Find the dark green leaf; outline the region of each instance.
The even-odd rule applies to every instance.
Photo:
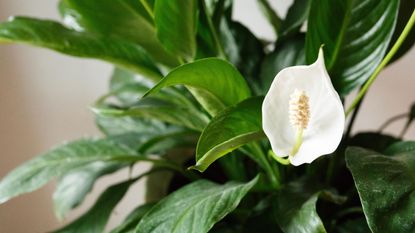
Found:
[[[111,173],[117,170],[122,167],[122,164],[115,162],[105,162],[99,161],[81,167],[69,172],[59,179],[56,189],[53,195],[54,207],[56,216],[60,219],[63,219],[68,211],[76,207],[81,204],[85,197],[91,190],[96,180],[103,175]]]
[[[151,136],[158,133],[166,130],[168,128],[162,123],[157,121],[145,119],[129,117],[116,117],[96,115],[96,123],[100,129],[104,134],[113,136],[117,135],[121,135],[129,133],[138,133],[138,134]]]
[[[254,97],[246,100],[234,106],[228,108],[214,117],[208,125],[203,131],[199,139],[196,151],[196,165],[192,167],[202,172],[212,163],[221,157],[246,144],[265,137],[262,128],[261,108],[263,99],[262,97]]]
[[[301,65],[305,65],[305,54],[304,50],[305,40],[304,35],[299,35],[291,39],[278,43],[274,51],[267,55],[262,63],[260,75],[264,91],[268,91],[269,88],[277,73],[283,69],[290,66]]]
[[[206,180],[201,180],[187,185],[166,197],[153,207],[140,221],[136,229],[136,233],[154,233],[158,232],[181,233],[207,233],[213,226],[213,225],[235,209],[239,204],[242,199],[256,183],[258,179],[257,177],[248,183],[240,183],[230,182],[223,185],[219,185]]]
[[[281,19],[273,9],[269,3],[268,0],[258,0],[260,8],[261,9],[264,15],[272,26],[276,34],[280,31],[281,25]]]
[[[410,17],[412,13],[415,8],[415,1],[407,0],[400,0],[399,12],[398,15],[396,28],[393,35],[391,42],[389,46],[389,50],[391,48],[401,34]],[[412,28],[406,39],[400,47],[390,62],[391,63],[395,61],[404,55],[412,48],[415,43],[415,28]]]
[[[281,28],[279,34],[279,38],[285,38],[297,33],[301,30],[300,29],[307,18],[308,17],[311,0],[295,0],[293,4],[289,9],[286,17],[282,23]]]
[[[399,0],[363,0],[359,1],[351,0],[312,0],[308,21],[308,29],[306,39],[306,58],[308,63],[315,62],[320,47],[324,44],[325,63],[331,77],[333,84],[338,92],[343,96],[366,81],[380,63],[383,58],[392,36],[395,26],[398,9]]]
[[[147,12],[146,8],[137,0],[62,0],[60,7],[61,13],[65,21],[77,29],[84,29],[90,32],[97,33],[106,37],[110,36],[120,38],[142,46],[152,57],[159,62],[172,66],[178,65],[177,59],[166,51],[157,39],[156,32],[154,25],[152,12]]]
[[[133,158],[140,159],[135,152],[123,145],[117,144],[110,140],[102,139],[98,140],[88,139],[84,139],[65,144],[27,162],[8,174],[0,183],[0,204],[11,198],[24,193],[30,192],[42,186],[55,177],[61,176],[71,170],[92,162],[113,160],[129,158]]]
[[[316,203],[320,194],[317,190],[316,182],[309,182],[299,181],[297,182],[293,182],[284,187],[281,191],[278,192],[275,205],[275,217],[282,230],[286,233],[296,233],[300,232],[305,233],[325,233],[326,231],[324,226],[316,210]]]
[[[415,181],[414,177],[415,171],[415,155],[414,151],[400,154],[395,156],[386,156],[366,149],[354,147],[349,147],[346,151],[346,160],[347,166],[351,172],[359,195],[368,224],[373,233],[388,233],[392,232],[397,233],[415,232]]]
[[[384,150],[384,153],[388,155],[398,154],[408,152],[415,152],[415,141],[401,141],[403,142],[398,142],[394,143],[388,147],[386,148],[388,149]]]
[[[110,216],[113,210],[118,203],[123,197],[127,191],[129,187],[135,180],[131,180],[111,186],[100,196],[92,208],[87,212],[76,220],[63,228],[54,232],[59,233],[91,232],[98,233],[103,232]]]
[[[170,72],[170,73],[145,95],[149,95],[158,91],[164,87],[181,84],[189,86],[197,90],[197,96],[195,96],[202,105],[211,113],[216,113],[222,110],[227,106],[230,106],[236,104],[250,96],[250,90],[244,79],[238,71],[229,63],[223,60],[215,58],[207,58],[183,65]]]
[[[0,41],[7,42],[15,42],[29,44],[35,46],[51,49],[62,53],[74,56],[101,59],[140,73],[155,80],[159,80],[161,75],[157,68],[153,63],[143,48],[133,43],[121,39],[84,32],[79,32],[68,29],[56,22],[48,20],[43,20],[21,17],[15,17],[9,21],[0,24]]]
[[[197,4],[197,0],[156,0],[154,9],[155,17],[155,23],[157,30],[157,36],[166,49],[172,53],[191,61],[195,57],[196,49],[197,12],[198,7]]]
[[[151,203],[149,204],[145,204],[134,209],[126,218],[121,225],[118,226],[111,231],[111,233],[134,233],[137,225],[140,220],[140,219],[155,205]]]
[[[362,218],[347,220],[343,223],[338,225],[337,230],[338,233],[371,233],[371,232],[367,224],[366,219],[362,217]]]
[[[363,147],[374,150],[380,152],[382,152],[391,145],[399,141],[400,140],[394,137],[395,136],[381,134],[372,132],[363,132],[358,134],[357,134],[351,138],[348,144],[348,145],[353,146]]]

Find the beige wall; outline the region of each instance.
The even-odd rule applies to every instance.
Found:
[[[61,142],[85,136],[100,135],[94,125],[92,114],[87,107],[101,94],[105,93],[111,66],[97,61],[76,59],[45,50],[15,45],[0,46],[0,178],[23,162]],[[410,54],[386,69],[376,82],[366,99],[356,124],[356,129],[376,129],[385,119],[398,113],[406,112],[410,103],[415,100],[415,63],[415,49]],[[50,184],[40,190],[28,195],[23,195],[0,206],[0,233],[12,233],[43,232],[60,226],[53,214],[51,196],[54,184]],[[9,15],[30,15],[45,18],[58,18],[55,8],[57,1],[42,1],[30,2],[22,0],[1,0],[0,5],[0,20],[4,21]],[[236,18],[249,25],[255,33],[272,38],[272,30],[260,16],[253,1],[237,1],[236,10]],[[142,183],[138,183],[129,193],[129,198],[117,207],[117,213],[110,219],[113,226],[137,202],[142,201]],[[104,179],[95,186],[93,194],[89,196],[86,204],[69,217],[68,221],[91,205],[94,199],[108,184],[126,177],[126,171],[121,171],[114,176]],[[390,132],[398,132],[402,125],[402,121],[389,128]],[[415,139],[415,125],[406,136],[410,139]],[[288,5],[291,0],[282,0],[282,5]],[[286,12],[282,7],[280,13]]]

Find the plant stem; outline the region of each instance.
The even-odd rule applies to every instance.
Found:
[[[282,22],[281,18],[277,15],[277,13],[273,10],[271,6],[267,0],[259,0],[259,4],[262,8],[265,15],[268,19],[272,26],[277,37],[280,30]]]
[[[357,115],[361,106],[361,104],[362,106],[364,95],[357,105],[354,111],[353,112],[352,116],[347,128],[345,135],[345,139],[346,141],[349,140],[350,136],[355,120],[357,117]]]
[[[205,0],[201,0],[202,7],[204,12],[205,13],[209,28],[213,37],[216,47],[220,57],[226,60],[228,60],[221,43],[217,32],[213,24],[210,16],[206,6]]]
[[[256,155],[257,157],[261,162],[261,164],[263,168],[267,174],[271,183],[273,187],[274,188],[278,189],[280,186],[280,182],[279,175],[277,171],[273,169],[267,158],[265,154],[257,143],[253,143],[249,145],[251,146],[250,147]]]
[[[146,0],[140,0],[141,3],[146,11],[151,17],[154,21],[154,14],[150,6]]]
[[[409,118],[406,123],[404,127],[399,136],[399,138],[403,138],[406,133],[408,130],[413,120],[410,118]]]
[[[402,44],[405,40],[412,28],[415,22],[415,10],[413,10],[412,14],[405,27],[401,34],[391,49],[387,54],[382,61],[378,66],[360,91],[357,97],[355,98],[353,102],[347,110],[345,114],[348,116],[352,110],[353,110],[363,97],[366,92],[371,85],[376,79],[381,70],[386,66],[396,53]]]

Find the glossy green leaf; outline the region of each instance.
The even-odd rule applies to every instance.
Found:
[[[167,86],[179,85],[180,84],[189,86],[197,90],[197,96],[195,96],[202,105],[211,112],[217,113],[225,108],[225,106],[230,106],[236,104],[250,96],[250,91],[248,86],[241,74],[229,63],[223,60],[215,58],[207,58],[183,65],[170,72],[167,76],[148,92],[146,95],[152,94]]]
[[[62,0],[60,6],[61,13],[65,22],[76,29],[83,29],[87,31],[97,33],[104,36],[116,37],[140,45],[157,61],[170,66],[174,66],[178,65],[177,58],[167,52],[163,47],[157,38],[152,13],[149,13],[140,1],[136,0]]]
[[[397,233],[415,232],[415,182],[414,178],[415,170],[415,151],[403,153],[393,156],[386,156],[366,149],[355,147],[349,147],[346,151],[346,160],[347,166],[351,172],[363,207],[364,212],[370,228],[373,233],[388,233],[392,232]]]
[[[277,221],[284,233],[296,233],[300,232],[305,233],[325,233],[326,231],[322,221],[318,215],[316,208],[316,205],[320,192],[316,191],[318,186],[315,181],[313,182],[296,181],[288,184],[279,191],[275,200],[275,217]]]
[[[333,83],[337,91],[343,96],[366,81],[376,68],[383,58],[392,36],[395,27],[397,14],[398,10],[399,0],[364,0],[360,1],[350,0],[312,0],[308,21],[308,29],[306,39],[306,58],[308,63],[313,63],[316,59],[320,47],[324,44],[325,63]]]
[[[295,0],[293,4],[288,10],[287,15],[283,22],[282,23],[279,35],[280,38],[286,38],[290,36],[299,32],[301,28],[308,16],[309,12],[310,4],[312,0]]]
[[[304,49],[305,43],[305,39],[304,35],[299,35],[291,39],[277,44],[275,50],[267,55],[262,63],[261,68],[260,76],[263,87],[264,92],[267,92],[269,88],[277,73],[283,69],[290,66],[301,65],[305,65],[305,53]]]
[[[165,124],[161,122],[157,121],[139,118],[127,117],[114,117],[108,116],[96,115],[96,124],[104,134],[109,135],[121,135],[131,133],[138,133],[144,136],[145,135],[151,136],[159,132],[164,132],[167,128]]]
[[[137,117],[147,119],[154,119],[169,123],[176,125],[183,126],[197,131],[201,131],[206,125],[208,120],[205,115],[195,110],[180,106],[167,102],[156,99],[147,98],[139,103],[141,104],[127,109],[122,109],[114,108],[107,106],[96,106],[92,109],[95,114],[110,117]]]
[[[54,177],[58,177],[72,170],[80,167],[86,164],[98,161],[138,161],[145,158],[139,156],[131,149],[121,144],[118,144],[111,140],[103,139],[83,139],[65,144],[54,149],[21,165],[6,176],[0,183],[0,204],[18,195],[29,192],[34,191],[48,182]]]
[[[94,205],[90,210],[73,222],[61,229],[54,231],[57,233],[91,232],[97,233],[101,233],[103,232],[111,214],[113,210],[118,203],[123,197],[127,191],[129,187],[135,180],[130,180],[112,186],[102,193]]]
[[[219,185],[206,180],[200,180],[185,186],[166,197],[156,204],[140,221],[136,229],[136,233],[156,233],[160,232],[179,233],[206,233],[212,228],[215,223],[219,221],[236,208],[242,199],[256,183],[258,179],[258,177],[247,183],[242,183],[230,182],[223,185]]]
[[[208,166],[218,159],[236,149],[244,145],[265,137],[262,128],[261,108],[263,99],[262,97],[254,97],[246,100],[234,106],[228,108],[214,117],[203,131],[199,139],[196,151],[196,165],[191,167],[202,172],[208,168]]]
[[[35,46],[51,49],[65,54],[74,56],[99,59],[110,62],[120,66],[140,73],[155,80],[159,80],[161,75],[157,68],[149,57],[144,49],[138,45],[121,39],[84,32],[78,32],[67,28],[56,22],[48,20],[44,20],[22,17],[15,17],[8,21],[0,24],[0,42],[13,42],[29,44]]]
[[[195,57],[196,49],[197,12],[198,6],[198,0],[156,0],[154,8],[154,16],[157,32],[157,36],[166,49],[172,53],[191,61]]]
[[[138,223],[141,219],[154,205],[153,203],[148,203],[150,204],[145,204],[134,209],[126,218],[120,225],[113,229],[110,233],[134,233],[136,227]]]
[[[76,207],[81,204],[87,194],[91,191],[94,184],[97,179],[102,176],[113,172],[117,170],[122,167],[122,164],[115,162],[106,162],[98,161],[81,167],[70,172],[61,177],[58,182],[56,189],[53,195],[54,209],[57,217],[62,220],[65,216],[68,211]]]

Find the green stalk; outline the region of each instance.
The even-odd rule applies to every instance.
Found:
[[[361,90],[358,94],[358,95],[347,110],[345,114],[346,114],[347,117],[360,101],[371,85],[376,79],[381,70],[386,66],[396,53],[402,44],[405,40],[412,28],[415,22],[415,9],[401,34],[391,49],[387,54],[379,65],[374,72],[370,77]]]
[[[261,164],[267,175],[268,176],[270,181],[273,188],[278,189],[280,186],[280,180],[278,171],[277,171],[274,169],[272,167],[267,157],[258,144],[259,143],[250,143],[252,144],[248,145],[253,151],[257,157],[261,162]]]

